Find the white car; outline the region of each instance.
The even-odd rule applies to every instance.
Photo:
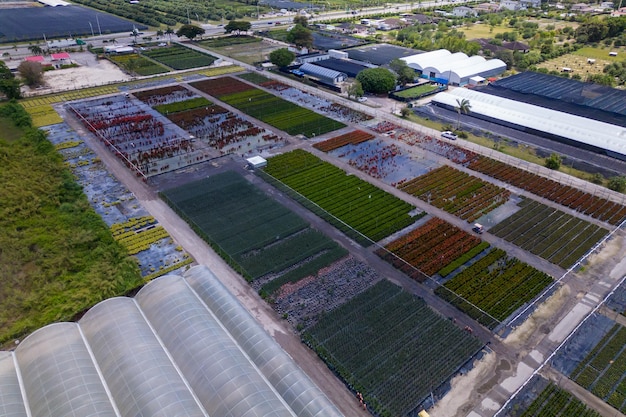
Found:
[[[358,97],[357,101],[362,103],[367,101],[368,100],[367,97]]]
[[[445,138],[452,140],[456,140],[458,138],[457,135],[450,131],[445,131],[441,133],[441,135],[444,139]]]

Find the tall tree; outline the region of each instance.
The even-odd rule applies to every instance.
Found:
[[[134,28],[133,29],[129,36],[135,37],[133,43],[136,44],[137,42],[137,37],[139,36],[139,32],[138,29]]]
[[[165,31],[164,33],[168,36],[169,40],[170,44],[171,42],[171,36],[175,33],[173,29],[172,28],[168,26]]]
[[[461,129],[460,128],[460,119],[461,113],[466,114],[468,114],[471,108],[470,100],[466,99],[456,99],[457,105],[455,108],[458,114],[457,125],[457,130]]]
[[[246,21],[242,21],[230,20],[226,26],[225,25],[224,29],[226,33],[230,33],[234,32],[238,36],[243,32],[248,32],[251,28],[251,23]]]
[[[18,66],[18,70],[26,85],[31,86],[36,86],[41,85],[43,81],[42,65],[38,62],[24,61]]]
[[[0,61],[0,93],[4,94],[8,99],[15,99],[20,98],[20,81],[16,79],[14,75],[6,65],[4,61]]]
[[[188,24],[184,24],[186,25],[182,25],[176,33],[176,35],[180,37],[183,36],[187,37],[188,39],[192,40],[199,35],[205,34],[205,30],[202,28],[194,25]]]
[[[308,27],[308,20],[306,16],[299,15],[293,18],[293,24],[299,24],[304,27]]]
[[[287,33],[286,40],[300,48],[304,47],[311,48],[313,41],[313,36],[311,30],[299,24],[297,24]]]
[[[356,98],[361,97],[362,97],[364,93],[363,88],[361,84],[357,79],[353,83],[349,84],[347,88],[347,92],[348,98],[352,97],[352,96]]]
[[[281,48],[271,52],[269,55],[270,61],[275,65],[281,68],[287,67],[295,58],[295,54],[286,48]]]
[[[39,55],[43,53],[43,49],[40,46],[36,45],[32,45],[28,47],[28,48],[31,53],[35,55]]]
[[[400,85],[405,85],[414,81],[415,77],[415,71],[407,65],[405,61],[399,59],[395,59],[390,62],[389,66],[397,75],[397,83]]]
[[[390,71],[384,68],[378,67],[380,68],[370,68],[360,71],[356,78],[361,84],[364,91],[376,94],[386,93],[390,91],[394,88],[396,81],[395,75]]]

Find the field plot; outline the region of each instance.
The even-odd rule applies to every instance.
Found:
[[[376,253],[412,278],[421,281],[443,269],[457,259],[469,253],[476,255],[486,249],[490,245],[482,244],[479,238],[463,231],[452,225],[438,218],[433,218],[420,227],[386,245],[384,249],[378,249]]]
[[[167,68],[148,59],[138,54],[129,54],[127,55],[113,55],[109,56],[109,60],[128,71],[136,73],[137,75],[144,76],[152,75],[169,72]]]
[[[605,229],[530,199],[525,199],[519,204],[523,208],[511,216],[490,229],[489,232],[564,268],[569,268],[609,232]]]
[[[188,100],[199,96],[182,86],[178,85],[170,86],[146,90],[136,91],[132,93],[136,98],[153,107],[160,105],[164,105]]]
[[[412,217],[409,213],[414,209],[411,205],[354,176],[348,175],[340,169],[302,150],[297,150],[270,158],[265,172],[301,195],[299,201],[360,243],[366,245],[379,240],[413,223],[422,216],[418,215]],[[366,237],[365,239],[358,234],[352,233],[352,228]],[[306,200],[315,204],[307,204]]]
[[[601,414],[590,408],[571,394],[550,382],[547,386],[529,406],[526,410],[520,410],[506,414],[512,417],[540,417],[544,416],[563,417],[601,417]]]
[[[323,134],[344,127],[345,125],[275,96],[232,77],[225,77],[216,79],[207,80],[191,83],[191,85],[210,95],[214,96],[247,114],[271,125],[292,135],[301,134],[310,137]]]
[[[409,294],[390,282],[383,280],[348,302],[327,314],[318,323],[303,334],[303,338],[318,354],[354,391],[362,393],[365,402],[376,415],[387,416],[404,416],[413,411],[433,392],[453,376],[482,346],[479,341],[435,313],[420,299]]]
[[[256,153],[282,146],[286,143],[282,138],[267,130],[255,125],[251,122],[243,119],[220,106],[211,104],[203,105],[198,108],[171,114],[167,116],[173,122],[190,133],[196,138],[217,151],[222,155],[235,152],[239,154],[249,154],[254,151]]]
[[[291,102],[313,110],[335,120],[352,123],[360,123],[372,119],[372,117],[366,114],[342,105],[308,93],[293,87],[291,87],[275,80],[273,80],[258,84],[267,89],[271,90],[277,95]]]
[[[435,293],[487,327],[493,329],[516,310],[541,292],[553,280],[550,276],[514,258],[508,257],[505,251],[498,249],[492,249],[487,255],[481,258],[436,289]]]
[[[575,370],[571,373],[570,378],[606,402],[622,412],[626,412],[626,329],[617,323],[602,339],[596,346],[581,362]]]
[[[240,154],[258,153],[284,144],[284,140],[278,136],[243,119],[220,106],[214,105],[208,100],[179,85],[164,87],[152,90],[147,90],[133,93],[133,95],[151,106],[160,113],[165,115],[177,125],[192,135],[194,140],[200,140],[208,146],[218,151],[220,155],[236,152]]]
[[[477,178],[449,166],[444,165],[424,175],[401,184],[397,187],[407,193],[417,197],[430,204],[469,222],[472,222],[506,202],[510,196],[510,192],[494,185],[482,181]]]
[[[452,144],[432,137],[416,131],[404,128],[387,121],[377,122],[368,127],[373,130],[395,140],[403,142],[409,145],[417,145],[422,148],[444,157],[455,163],[465,165],[478,155],[473,152],[466,150]]]
[[[104,142],[106,146],[130,168],[139,175],[150,176],[177,169],[214,156],[209,150],[202,147],[197,147],[183,130],[169,123],[163,123],[167,120],[146,105],[134,99],[120,95],[109,97],[72,103],[69,108],[98,139]]]
[[[47,127],[48,138],[53,144],[82,187],[89,200],[90,204],[110,229],[114,238],[124,246],[137,262],[143,279],[147,281],[170,272],[175,271],[194,261],[191,257],[172,241],[169,235],[147,211],[141,207],[134,196],[114,178],[92,150],[82,141],[76,132],[64,123]]]
[[[151,49],[142,54],[160,63],[176,70],[182,70],[200,67],[209,66],[218,59],[217,58],[177,44],[164,48]]]
[[[340,148],[346,145],[351,144],[355,145],[369,140],[374,138],[374,135],[370,134],[370,133],[358,130],[354,130],[346,133],[329,139],[322,142],[319,142],[313,145],[315,148],[324,152],[329,152],[336,149]]]
[[[345,161],[351,166],[394,187],[405,182],[409,178],[419,176],[439,166],[438,160],[420,152],[414,154],[414,150],[400,143],[391,142],[380,138],[377,138],[357,144],[349,144],[329,152],[333,156]]]
[[[304,220],[288,209],[272,200],[235,172],[226,172],[161,193],[164,200],[186,220],[198,234],[210,244],[217,252],[249,281],[271,274],[274,278],[289,272],[288,279],[281,283],[298,281],[346,255],[346,251],[326,236],[311,228]]]
[[[253,282],[253,288],[260,288],[260,293],[268,296],[272,301],[272,307],[281,315],[287,315],[287,320],[297,329],[304,329],[313,325],[328,312],[340,306],[372,286],[383,278],[372,268],[351,256],[346,257],[319,271],[317,275],[311,274],[305,278],[295,283],[283,281],[282,277],[264,284],[260,280]]]
[[[257,38],[248,36],[232,36],[230,37],[225,37],[200,41],[196,43],[200,46],[209,50],[245,63],[251,65],[268,60],[271,52],[284,46],[261,38]]]
[[[581,76],[583,80],[589,75],[594,74],[603,74],[603,70],[605,66],[611,64],[607,51],[605,56],[593,58],[595,62],[591,63],[588,60],[590,56],[582,56],[576,53],[568,54],[536,64],[536,68],[544,68],[550,71],[562,72],[564,67],[570,69],[569,73]]]
[[[587,193],[578,189],[526,171],[483,156],[477,156],[468,164],[469,168],[510,184],[590,216],[617,226],[626,218],[626,206]]]

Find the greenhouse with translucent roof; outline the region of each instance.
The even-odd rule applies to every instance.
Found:
[[[197,266],[185,272],[183,276],[165,276],[148,283],[134,298],[118,297],[103,301],[92,308],[76,323],[58,323],[46,326],[30,335],[13,351],[0,352],[0,415],[4,417],[97,416],[138,416],[295,417],[340,417],[340,412],[205,266]]]

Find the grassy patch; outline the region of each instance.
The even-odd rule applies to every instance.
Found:
[[[581,76],[584,81],[589,74],[602,74],[605,66],[611,63],[608,56],[608,52],[600,58],[595,58],[595,63],[591,64],[587,62],[587,58],[592,58],[592,56],[586,55],[580,55],[577,50],[576,53],[568,54],[537,64],[537,68],[545,68],[551,71],[561,72],[563,68],[569,68],[572,70],[571,74],[577,74]]]
[[[3,140],[11,142],[16,140],[23,136],[23,130],[18,127],[14,125],[10,118],[0,116],[0,140]]]
[[[146,76],[169,72],[169,70],[161,65],[154,62],[138,54],[131,54],[127,55],[113,55],[109,57],[110,60],[126,70],[142,76]]]
[[[0,208],[0,264],[2,268],[0,291],[0,343],[19,337],[48,323],[72,319],[76,314],[106,298],[122,294],[143,283],[136,263],[121,245],[114,240],[107,226],[90,206],[82,190],[65,167],[62,159],[42,131],[24,128],[22,138],[9,142],[0,140],[0,185],[3,204]]]
[[[464,26],[457,29],[465,34],[466,39],[489,38],[493,38],[496,34],[514,31],[516,29],[502,26],[494,26],[492,29],[489,24],[478,23],[474,23],[470,27]]]
[[[417,86],[401,91],[395,92],[395,95],[403,98],[407,98],[418,97],[423,94],[429,93],[438,89],[438,87],[434,85],[430,84],[426,84]]]
[[[626,47],[611,48],[589,47],[583,47],[572,53],[575,55],[581,56],[585,58],[589,58],[601,60],[609,61],[609,63],[614,62],[620,62],[626,59]],[[608,54],[612,51],[618,52],[618,55],[614,57]]]
[[[199,52],[176,44],[165,48],[160,48],[154,49],[144,52],[144,55],[176,70],[183,70],[211,65],[217,58],[213,56]]]
[[[155,110],[162,114],[166,114],[175,113],[187,110],[208,106],[212,104],[210,101],[203,97],[197,97],[188,100],[166,104],[154,106]]]
[[[263,39],[251,36],[236,36],[232,36],[215,38],[213,39],[204,40],[197,42],[200,45],[207,48],[218,48],[236,45],[260,43]]]

